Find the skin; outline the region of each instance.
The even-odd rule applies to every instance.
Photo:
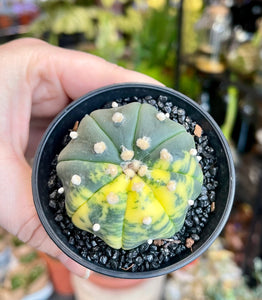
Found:
[[[47,235],[38,218],[33,202],[31,188],[31,168],[29,163],[33,156],[42,134],[52,119],[69,103],[86,93],[100,87],[111,84],[125,82],[142,82],[160,84],[155,80],[137,72],[127,70],[95,56],[81,52],[54,47],[42,41],[34,39],[20,39],[0,46],[0,146],[0,226],[30,245],[60,260],[72,272],[82,277],[86,276],[87,272],[85,268],[76,263],[60,251]]]

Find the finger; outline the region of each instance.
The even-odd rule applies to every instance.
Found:
[[[42,226],[39,227],[38,242],[37,240],[33,238],[29,243],[39,250],[48,254],[54,258],[58,259],[69,271],[83,278],[88,278],[90,274],[90,272],[91,271],[79,264],[69,257],[58,248],[45,232],[40,232],[44,230]],[[39,242],[39,238],[40,240],[40,245]]]
[[[75,99],[90,91],[107,85],[128,82],[141,82],[161,85],[160,82],[150,77],[135,71],[128,70],[106,61],[99,57],[82,52],[56,48],[54,46],[55,52],[59,50],[59,56],[56,56],[55,61],[55,67],[60,80],[60,82],[65,92],[70,99]],[[70,62],[69,64],[65,63],[66,61]]]
[[[35,39],[20,39],[20,40],[10,43],[8,47],[18,47],[27,51],[30,61],[26,73],[32,100],[32,116],[37,117],[52,117],[55,115],[68,104],[70,100],[78,98],[88,92],[103,86],[119,83],[130,82],[141,82],[162,85],[159,81],[138,72],[128,70],[106,61],[99,57],[83,52],[59,48]]]
[[[92,272],[88,269],[77,263],[63,253],[62,254],[62,251],[60,255],[58,255],[58,259],[64,264],[69,271],[83,278],[88,279],[91,273]]]
[[[75,99],[90,91],[107,85],[126,82],[142,82],[154,84],[160,84],[158,81],[143,74],[133,71],[128,70],[106,61],[98,57],[89,54],[74,52],[70,52],[62,51],[71,58],[73,63],[70,67],[70,70],[66,68],[62,61],[58,61],[57,69],[60,75],[60,81],[66,93],[71,99]]]

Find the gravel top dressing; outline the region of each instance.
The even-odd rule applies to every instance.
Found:
[[[214,150],[209,144],[208,138],[197,123],[188,116],[185,110],[176,106],[169,102],[167,97],[161,95],[157,98],[153,98],[149,96],[142,98],[135,97],[122,99],[116,99],[106,104],[103,108],[109,108],[121,106],[133,102],[148,103],[156,108],[160,113],[159,118],[168,118],[183,125],[187,132],[191,134],[194,138],[196,149],[196,156],[202,168],[204,179],[201,192],[197,199],[191,203],[186,215],[185,221],[181,230],[169,238],[165,239],[149,240],[141,245],[131,250],[113,249],[98,237],[86,231],[81,230],[74,226],[66,212],[64,190],[56,172],[58,152],[52,161],[52,169],[48,183],[49,195],[49,206],[52,208],[54,220],[59,224],[61,231],[67,238],[70,245],[86,260],[110,269],[131,272],[139,272],[155,270],[168,264],[169,260],[174,257],[178,257],[183,251],[194,252],[194,244],[201,239],[201,232],[208,222],[209,217],[215,209],[215,190],[218,184],[216,177],[218,167]],[[70,129],[62,142],[65,147],[70,140],[74,138],[75,129]]]

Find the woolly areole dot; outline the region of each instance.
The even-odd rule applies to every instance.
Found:
[[[146,165],[142,165],[139,169],[138,171],[138,175],[142,177],[146,175],[148,172],[148,167]]]
[[[114,204],[118,203],[119,202],[119,198],[118,195],[112,192],[110,192],[107,196],[107,201],[108,203],[113,205]]]
[[[118,170],[116,166],[112,164],[110,164],[106,170],[105,173],[110,175],[114,177],[118,174]]]
[[[120,123],[124,120],[124,116],[123,114],[119,112],[115,112],[112,117],[112,121],[115,123]]]
[[[191,154],[189,155],[196,156],[197,154],[197,150],[195,148],[191,148],[193,149],[190,149],[189,153]]]
[[[138,138],[136,142],[137,147],[138,147],[142,150],[147,150],[150,146],[150,138],[145,136],[141,138]]]
[[[94,149],[95,153],[100,154],[104,153],[104,152],[106,149],[107,148],[105,143],[102,141],[94,144]]]
[[[134,152],[133,150],[129,150],[123,146],[122,147],[122,151],[121,156],[120,154],[122,160],[126,161],[131,160],[134,156]]]
[[[144,217],[142,222],[143,222],[144,225],[150,225],[152,222],[152,218],[149,216],[145,217]]]
[[[144,183],[142,182],[137,182],[133,183],[132,187],[132,191],[141,192],[142,192],[142,191],[144,187]]]
[[[137,160],[133,160],[130,165],[129,167],[132,169],[136,172],[138,171],[141,165],[141,161]]]
[[[129,178],[133,178],[135,175],[135,171],[133,169],[129,168],[125,169],[123,171]]]
[[[166,115],[162,112],[160,112],[156,114],[157,119],[162,122],[163,121],[166,119]]]
[[[160,159],[170,162],[172,161],[173,157],[168,150],[164,148],[164,150],[163,148],[160,152]]]
[[[172,192],[173,191],[175,191],[177,183],[175,182],[177,181],[172,180],[170,181],[169,181],[167,185],[167,189]]]

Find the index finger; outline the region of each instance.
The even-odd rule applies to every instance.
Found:
[[[64,49],[60,49],[60,55],[56,62],[56,68],[57,68],[61,83],[65,92],[70,99],[75,99],[90,91],[107,85],[128,82],[141,82],[155,84],[161,84],[160,82],[150,77],[143,74],[120,67],[101,58],[93,55],[77,51],[71,51]],[[71,63],[70,66],[66,64],[64,58],[66,57]]]

